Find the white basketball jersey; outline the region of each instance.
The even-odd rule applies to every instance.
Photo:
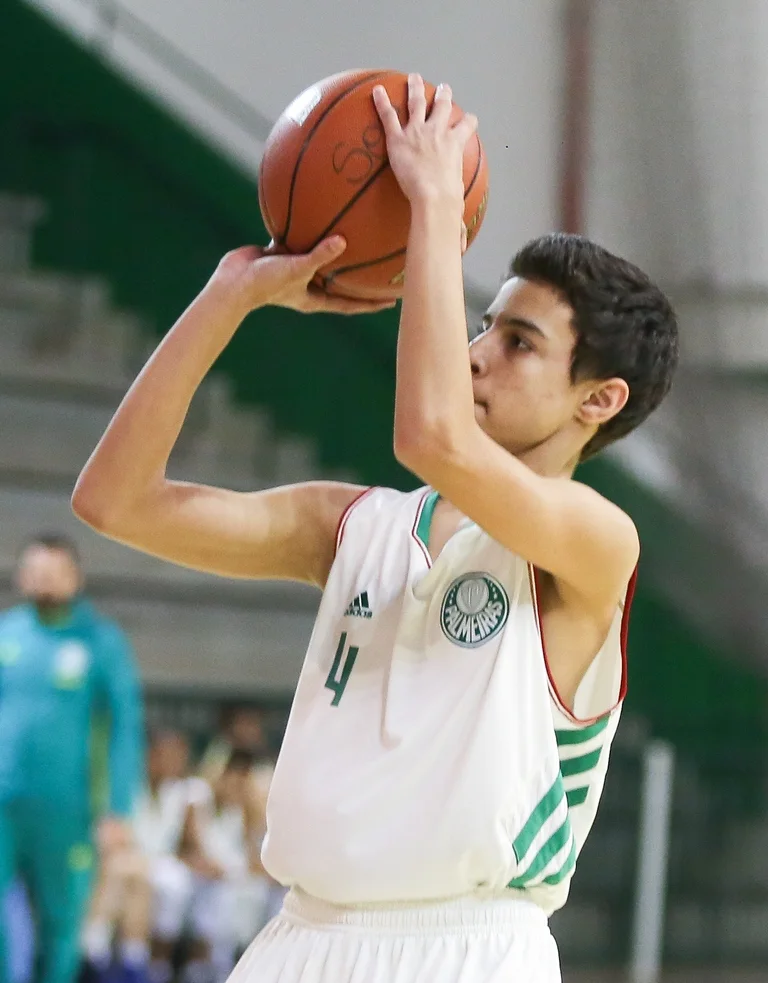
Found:
[[[306,656],[269,795],[263,861],[276,880],[336,904],[358,904],[440,899],[469,894],[492,895],[521,892],[549,913],[564,904],[575,863],[596,813],[625,688],[624,642],[631,590],[577,693],[573,715],[561,705],[549,675],[538,621],[535,574],[526,562],[501,546],[476,525],[466,522],[448,542],[433,565],[426,545],[437,494],[426,489],[407,494],[387,489],[369,489],[349,508],[340,522],[336,554]]]

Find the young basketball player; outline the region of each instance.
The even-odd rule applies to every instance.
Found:
[[[317,295],[309,285],[315,270],[343,251],[343,242],[325,241],[306,257],[267,256],[253,246],[231,252],[140,373],[79,479],[72,503],[79,516],[106,535],[172,561],[228,576],[292,579],[317,584],[325,590],[271,789],[263,860],[269,873],[291,888],[282,912],[257,938],[235,972],[235,980],[280,983],[555,983],[561,976],[546,917],[565,902],[575,863],[595,815],[626,684],[624,646],[639,543],[633,523],[619,509],[570,477],[577,463],[638,426],[666,395],[677,359],[677,327],[669,302],[641,271],[579,236],[548,235],[523,247],[483,321],[484,330],[468,349],[462,286],[462,151],[476,124],[470,116],[450,127],[451,91],[443,86],[427,115],[422,81],[409,79],[409,121],[402,127],[382,90],[375,94],[393,169],[412,207],[397,363],[394,453],[428,486],[411,494],[319,482],[248,494],[169,481],[166,464],[197,386],[250,309],[274,303],[302,310],[366,308]]]

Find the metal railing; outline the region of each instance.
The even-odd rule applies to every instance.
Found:
[[[116,40],[123,38],[155,62],[250,138],[261,143],[265,141],[273,125],[271,120],[158,31],[114,0],[25,0],[33,7],[45,13],[62,19],[75,29],[80,39],[92,53],[104,60],[112,61]],[[76,9],[90,21],[90,30],[83,24],[82,16],[67,16]]]

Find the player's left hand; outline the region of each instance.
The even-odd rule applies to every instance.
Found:
[[[383,86],[376,86],[373,91],[374,102],[385,132],[389,162],[403,192],[412,203],[421,199],[435,199],[463,206],[463,156],[465,145],[478,128],[475,115],[466,114],[455,124],[451,124],[452,92],[448,85],[438,86],[431,112],[427,113],[427,106],[424,83],[420,75],[410,74],[408,80],[408,122],[403,126]]]
[[[108,815],[102,818],[98,825],[97,838],[99,849],[104,854],[113,853],[130,845],[132,841],[132,833],[129,823],[120,817]]]

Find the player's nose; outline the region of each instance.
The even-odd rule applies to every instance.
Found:
[[[489,343],[488,332],[482,334],[477,336],[472,342],[469,349],[471,369],[473,377],[478,377],[483,375],[487,372],[492,356],[491,347],[493,346]]]

